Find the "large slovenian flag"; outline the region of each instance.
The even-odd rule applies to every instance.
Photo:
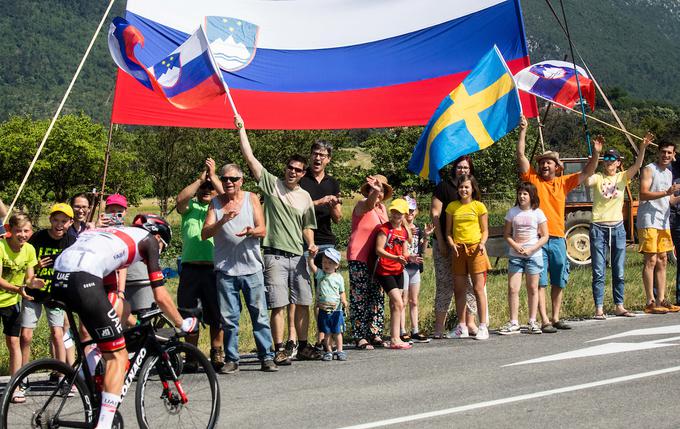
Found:
[[[197,26],[216,15],[233,17],[233,38],[208,35],[212,51],[220,64],[220,45],[239,46],[242,55],[227,56],[243,65],[230,69],[219,64],[240,114],[251,129],[310,129],[355,128],[424,125],[443,97],[461,82],[484,54],[496,44],[513,73],[530,65],[526,44],[519,0],[483,0],[467,1],[429,0],[292,0],[288,1],[254,0],[128,0],[125,18],[145,35],[145,46],[137,55],[144,64],[156,64],[185,41]],[[224,128],[230,126],[232,113],[219,99],[195,109],[183,111],[165,103],[131,76],[118,72],[112,119],[114,123]],[[536,114],[535,98],[523,93],[522,102],[525,114],[530,117]],[[256,25],[260,31],[242,32],[239,19]]]

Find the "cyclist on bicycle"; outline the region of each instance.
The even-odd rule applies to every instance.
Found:
[[[106,366],[103,382],[102,402],[97,428],[110,428],[119,403],[128,357],[121,320],[123,294],[117,291],[116,270],[142,260],[146,263],[155,301],[163,312],[172,320],[176,327],[186,332],[193,332],[197,327],[197,319],[193,317],[183,319],[164,285],[164,278],[160,268],[159,255],[171,242],[171,230],[169,224],[162,218],[155,215],[147,214],[135,216],[132,227],[101,228],[86,231],[80,235],[75,244],[65,250],[56,261],[54,267],[53,298],[65,303],[80,319],[101,350]]]

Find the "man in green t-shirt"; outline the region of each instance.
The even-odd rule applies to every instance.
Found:
[[[264,196],[264,210],[267,233],[262,243],[264,256],[264,275],[267,303],[271,311],[271,329],[276,351],[274,362],[278,365],[289,365],[292,357],[297,353],[298,360],[320,360],[322,355],[307,342],[309,323],[309,306],[314,302],[307,263],[303,255],[305,242],[312,257],[316,255],[318,249],[314,241],[314,231],[317,227],[313,202],[308,192],[300,187],[299,183],[305,173],[307,159],[300,155],[294,155],[288,158],[283,179],[278,178],[266,170],[253,154],[241,117],[237,115],[234,122],[239,131],[241,151]],[[289,337],[287,343],[283,345],[284,323],[284,311],[288,307],[288,319]]]
[[[201,305],[203,322],[209,325],[211,342],[210,359],[216,371],[221,372],[224,366],[223,335],[221,316],[219,309],[213,260],[213,250],[214,246],[212,238],[205,240],[201,240],[201,233],[210,202],[216,195],[224,193],[221,183],[215,172],[215,161],[211,158],[206,158],[205,166],[197,179],[185,187],[177,196],[177,212],[182,216],[181,231],[183,245],[182,249],[180,277],[177,293],[177,304],[180,309],[194,309]],[[187,341],[195,345],[198,343],[199,333],[187,336]],[[183,313],[183,317],[190,316]]]
[[[20,368],[22,359],[20,344],[20,315],[19,298],[30,301],[34,299],[27,294],[25,288],[40,289],[45,285],[43,280],[34,278],[34,267],[37,263],[37,256],[34,248],[28,241],[32,234],[32,226],[29,218],[24,214],[15,214],[9,218],[9,231],[11,236],[5,240],[0,240],[0,318],[2,322],[6,345],[9,351],[9,370],[11,376]],[[13,403],[25,403],[24,390],[20,388],[14,392]]]

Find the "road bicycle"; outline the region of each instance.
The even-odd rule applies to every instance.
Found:
[[[161,326],[166,325],[172,326],[157,307],[137,313],[138,325],[128,329],[124,332],[130,357],[120,398],[127,396],[136,376],[135,408],[137,421],[140,428],[214,428],[219,418],[220,394],[216,373],[205,355],[197,347],[179,340],[183,334]],[[85,355],[85,348],[95,341],[81,342],[78,333],[74,332],[77,356],[73,367],[52,358],[40,359],[29,363],[20,369],[7,384],[2,400],[0,424],[0,429],[19,428],[94,428],[98,420],[103,376],[103,359],[92,372]],[[124,424],[119,405],[113,427],[123,429]],[[26,402],[14,403],[13,398],[20,388],[23,393]],[[72,327],[77,326],[72,311],[65,309],[66,314]],[[59,308],[68,308],[60,303]]]

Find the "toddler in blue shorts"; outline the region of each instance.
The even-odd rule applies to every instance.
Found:
[[[334,358],[330,341],[331,334],[337,347],[337,359],[341,361],[347,360],[347,356],[343,349],[344,316],[343,309],[347,308],[347,302],[344,290],[344,279],[337,271],[340,265],[341,255],[335,248],[324,249],[322,260],[322,270],[314,264],[314,258],[310,255],[308,262],[310,269],[315,276],[317,288],[317,325],[319,332],[325,333],[323,341],[324,352],[322,361],[330,361]]]

